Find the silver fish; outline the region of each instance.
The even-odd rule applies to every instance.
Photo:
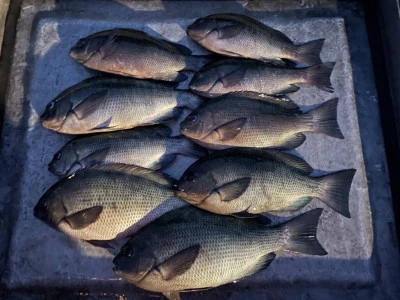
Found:
[[[212,149],[223,149],[231,147],[254,147],[258,148],[271,147],[290,149],[300,146],[305,140],[304,132],[322,133],[340,139],[344,138],[341,132],[336,119],[338,100],[337,98],[327,101],[316,108],[305,113],[301,112],[295,103],[285,97],[274,97],[262,95],[250,95],[254,98],[245,97],[241,94],[230,94],[207,102],[191,113],[181,124],[181,133],[202,146]]]
[[[304,44],[296,45],[283,33],[247,16],[238,14],[217,14],[197,19],[193,24],[188,27],[187,34],[195,41],[204,47],[214,52],[229,56],[250,58],[263,61],[271,61],[280,62],[287,61],[311,65],[320,64],[321,60],[319,56],[324,43],[324,39],[315,40]]]
[[[213,98],[225,94],[233,92],[253,92],[271,95],[293,93],[300,89],[297,85],[300,84],[314,86],[322,90],[329,92],[333,92],[330,80],[330,76],[335,63],[327,63],[305,68],[288,68],[280,67],[252,60],[236,59],[226,59],[205,66],[196,73],[189,85],[190,90],[204,97]]]
[[[219,214],[239,214],[239,216],[247,216],[264,212],[294,211],[301,208],[308,204],[313,198],[317,198],[336,211],[346,217],[350,217],[349,206],[349,193],[355,169],[344,170],[320,177],[310,177],[313,170],[309,164],[299,157],[275,150],[239,149],[228,149],[203,158],[196,162],[185,171],[177,185],[177,196],[200,208]]]
[[[269,227],[258,221],[249,219],[242,219],[214,214],[192,207],[186,207],[166,214],[141,230],[125,245],[114,259],[114,271],[120,276],[137,286],[146,290],[163,293],[170,299],[179,299],[179,291],[195,290],[215,287],[245,278],[259,272],[267,267],[275,257],[275,252],[287,250],[312,255],[326,255],[327,253],[318,242],[316,235],[319,217],[323,209],[315,209],[277,226]]]
[[[178,90],[170,84],[126,78],[93,77],[83,81],[67,89],[49,103],[40,118],[42,125],[46,128],[63,133],[72,134],[83,134],[128,129],[136,127],[163,123],[179,117],[182,112],[183,108],[194,109],[202,102],[200,98],[187,91]]]
[[[173,163],[178,155],[184,155],[198,158],[205,155],[205,150],[195,144],[186,138],[181,136],[177,137],[170,137],[171,133],[170,129],[166,127],[156,126],[150,127],[141,127],[130,130],[99,134],[92,136],[73,139],[57,152],[48,166],[49,170],[56,175],[62,175],[71,174],[82,168],[89,167],[95,164],[114,163],[121,163],[140,166],[146,168],[157,169],[164,168]]]
[[[142,227],[166,212],[186,205],[185,202],[175,197],[171,188],[171,182],[159,172],[139,167],[120,164],[112,164],[108,165],[98,166],[82,170],[58,182],[46,191],[34,208],[34,215],[51,226],[75,238],[89,241],[96,240],[105,241],[124,238],[130,236]]]
[[[191,56],[191,50],[184,46],[151,36],[144,32],[131,29],[116,29],[99,32],[91,35],[78,41],[70,50],[70,56],[87,67],[93,69],[110,73],[142,79],[152,79],[177,82],[184,81],[188,77],[181,71],[196,71],[202,66],[211,60],[206,56]]]

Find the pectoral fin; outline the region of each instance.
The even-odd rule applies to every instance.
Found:
[[[228,39],[234,37],[235,37],[239,34],[240,34],[244,27],[242,25],[238,25],[234,24],[236,25],[230,25],[216,30],[218,30],[218,39]]]
[[[200,245],[194,245],[179,252],[160,264],[157,268],[161,274],[164,280],[170,280],[177,276],[182,274],[189,270],[192,265],[195,261],[199,253],[200,249]]]
[[[293,93],[299,90],[300,88],[297,86],[293,85],[289,85],[289,86],[283,89],[280,92],[276,93],[280,95],[283,94]]]
[[[303,144],[306,139],[306,136],[302,133],[298,133],[293,135],[289,138],[289,139],[279,146],[282,148],[287,149],[293,149],[298,147]]]
[[[114,245],[113,247],[111,244],[112,241],[106,240],[88,240],[85,242],[87,242],[96,247],[99,247],[109,249],[114,249]]]
[[[65,221],[69,224],[72,229],[80,230],[85,228],[91,224],[97,221],[103,209],[103,206],[93,206],[93,207],[80,211],[72,215],[65,218]]]
[[[99,50],[101,58],[102,59],[104,59],[114,54],[117,48],[116,40],[118,36],[117,31],[115,30],[113,30],[108,37],[105,43]]]
[[[91,166],[97,163],[103,162],[105,161],[110,149],[109,147],[101,149],[100,149],[92,153],[81,160],[81,164],[85,166]]]
[[[241,118],[228,122],[214,130],[218,133],[220,142],[221,141],[226,141],[234,139],[241,131],[247,120],[246,118]]]
[[[221,78],[221,81],[225,89],[226,88],[232,87],[243,81],[244,77],[246,73],[247,69],[243,67],[241,67]]]
[[[163,292],[163,295],[169,300],[181,300],[180,293],[178,291],[174,291],[172,292]]]
[[[112,128],[116,126],[110,126],[110,125],[112,118],[111,116],[110,118],[96,126],[97,127],[95,127],[90,130],[97,130],[101,129]]]
[[[73,108],[73,110],[78,119],[81,120],[92,114],[95,111],[102,105],[102,101],[99,100],[108,94],[108,90],[102,90],[93,94],[92,94],[84,99],[83,101]]]
[[[214,192],[218,193],[220,197],[221,201],[230,201],[236,199],[242,195],[247,189],[250,184],[251,180],[251,177],[244,177],[246,178],[241,178],[234,181],[226,184],[216,189]]]

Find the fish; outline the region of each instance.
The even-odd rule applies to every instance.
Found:
[[[84,137],[76,138],[72,140],[55,153],[52,160],[48,166],[49,171],[59,176],[63,176],[74,173],[80,169],[97,164],[114,163],[119,163],[135,165],[156,170],[166,168],[174,162],[178,155],[183,155],[198,158],[206,154],[205,150],[192,142],[183,136],[175,137],[171,137],[171,131],[168,127],[158,126],[152,126],[150,127],[139,127],[134,129],[122,131],[105,133]]]
[[[96,33],[81,39],[71,48],[70,53],[71,57],[88,68],[109,73],[141,79],[150,79],[166,81],[179,82],[185,81],[188,77],[182,71],[196,71],[206,63],[210,61],[209,56],[192,56],[190,48],[154,37],[144,32],[132,29],[117,28]]]
[[[296,92],[300,89],[296,84],[302,84],[316,87],[324,91],[332,93],[333,89],[330,80],[330,76],[335,63],[326,63],[304,68],[291,68],[276,66],[266,63],[244,59],[225,59],[217,62],[208,64],[197,72],[194,76],[189,85],[189,89],[193,92],[207,98],[212,98],[233,92],[253,92],[270,95],[278,95]]]
[[[291,251],[311,255],[326,255],[327,253],[317,240],[317,228],[322,209],[315,209],[276,226],[270,227],[256,220],[235,218],[230,216],[221,216],[190,206],[167,213],[145,227],[132,237],[121,249],[119,253],[113,260],[115,273],[129,282],[142,289],[154,292],[162,292],[169,299],[179,299],[179,292],[208,289],[239,280],[255,274],[268,267],[274,259],[277,251]]]
[[[145,225],[169,211],[187,205],[184,201],[175,197],[171,185],[173,181],[161,172],[147,169],[141,167],[121,164],[108,164],[95,166],[81,170],[61,180],[48,189],[40,199],[34,208],[33,212],[34,216],[54,228],[72,237],[83,240],[102,245],[106,247],[114,240],[122,239],[130,236]]]
[[[140,126],[159,124],[175,120],[181,115],[185,108],[192,110],[204,101],[188,91],[178,90],[173,84],[155,82],[128,78],[104,77],[92,77],[77,84],[60,93],[55,99],[48,103],[40,119],[42,126],[57,132],[68,134],[89,134],[99,132],[105,132],[129,129]]]
[[[338,99],[334,98],[305,113],[299,110],[298,106],[286,96],[279,97],[250,93],[233,93],[205,102],[187,116],[180,126],[180,133],[184,135],[200,145],[209,149],[218,150],[234,147],[272,148],[287,149],[293,149],[298,147],[304,142],[306,138],[303,132],[311,132],[323,134],[340,139],[344,138],[336,119]]]
[[[299,64],[312,65],[321,64],[320,53],[324,43],[324,39],[320,39],[297,45],[294,44],[291,39],[281,32],[270,27],[250,17],[239,14],[216,14],[198,19],[186,29],[189,37],[207,49],[220,54],[233,57],[244,57],[263,61],[267,62],[270,61],[284,65],[291,64]]]
[[[177,184],[176,196],[200,208],[217,214],[245,216],[256,214],[298,210],[310,203],[313,198],[317,198],[332,209],[344,216],[350,218],[349,203],[349,194],[353,178],[356,170],[352,169],[344,170],[318,177],[312,177],[313,168],[302,158],[276,150],[256,149],[227,149],[205,157],[192,164],[184,173]]]

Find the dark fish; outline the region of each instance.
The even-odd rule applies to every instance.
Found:
[[[197,19],[193,24],[188,27],[187,33],[191,38],[204,47],[214,52],[229,56],[250,58],[265,61],[284,61],[288,60],[297,63],[312,65],[320,64],[321,60],[319,56],[325,39],[316,40],[300,45],[295,45],[285,34],[247,16],[236,14],[217,14]]]
[[[186,207],[166,214],[141,230],[124,246],[113,261],[115,265],[114,270],[118,275],[137,286],[146,290],[163,293],[170,299],[179,299],[179,291],[195,290],[211,288],[239,280],[257,273],[266,268],[275,258],[275,252],[287,250],[312,255],[326,255],[327,253],[319,243],[316,237],[318,222],[322,209],[315,209],[274,227],[269,227],[255,220],[241,219],[213,214],[193,207]]]
[[[285,68],[251,60],[231,59],[224,60],[209,64],[196,73],[189,85],[190,90],[205,97],[212,98],[232,92],[253,92],[271,95],[292,93],[300,89],[297,85],[302,84],[316,87],[327,92],[333,92],[333,88],[330,81],[330,76],[335,63],[327,63],[305,68]]]
[[[48,189],[34,208],[34,215],[51,226],[73,237],[84,240],[106,241],[128,237],[142,227],[166,212],[187,205],[185,202],[175,197],[171,188],[171,181],[159,172],[139,167],[120,164],[108,164],[110,165],[97,166],[82,170],[58,182]]]
[[[182,176],[177,185],[177,196],[200,208],[219,214],[234,214],[245,215],[266,212],[290,211],[300,209],[309,203],[313,198],[317,198],[336,211],[346,217],[350,217],[349,206],[349,193],[353,177],[355,173],[355,169],[345,170],[319,177],[311,177],[312,167],[301,158],[275,150],[239,149],[228,149],[201,159],[188,168]]]
[[[183,155],[195,157],[200,157],[205,155],[205,150],[195,144],[186,138],[181,136],[177,137],[170,137],[171,133],[170,129],[166,127],[156,126],[152,127],[141,127],[130,130],[99,134],[92,136],[73,139],[57,152],[49,164],[49,170],[56,175],[65,175],[70,174],[82,168],[88,167],[95,164],[114,163],[121,163],[140,166],[146,168],[157,169],[164,168],[173,163],[178,155]]]
[[[340,139],[344,138],[341,132],[336,119],[338,100],[337,98],[327,101],[316,108],[305,113],[301,112],[291,100],[285,97],[275,97],[252,94],[230,94],[205,103],[190,114],[181,124],[181,133],[202,146],[212,149],[223,149],[231,147],[254,147],[258,148],[271,147],[290,149],[300,146],[305,140],[304,132],[312,132],[325,134]]]
[[[186,47],[151,36],[144,32],[131,29],[115,29],[99,32],[91,35],[78,41],[76,45],[71,48],[70,52],[70,56],[88,68],[115,74],[143,79],[147,78],[152,79],[178,82],[186,80],[187,76],[180,71],[196,71],[211,59],[205,56],[191,56],[191,51]]]
[[[200,98],[187,91],[177,90],[175,86],[170,84],[126,78],[93,77],[83,81],[65,90],[46,106],[45,112],[40,117],[42,125],[46,128],[63,133],[72,134],[84,134],[128,129],[136,127],[163,123],[178,118],[184,108],[194,109],[202,102]]]

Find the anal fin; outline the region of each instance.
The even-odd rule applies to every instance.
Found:
[[[303,144],[306,139],[306,136],[302,133],[297,133],[293,135],[289,138],[289,139],[280,145],[279,147],[285,149],[293,149],[298,147]]]

